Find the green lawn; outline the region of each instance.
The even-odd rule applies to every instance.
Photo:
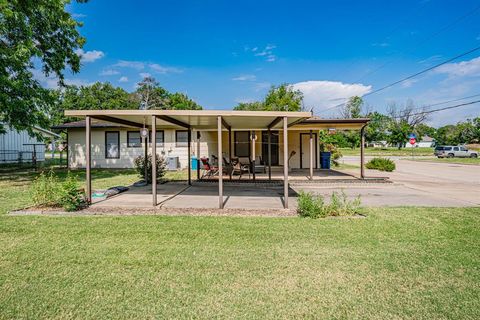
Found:
[[[69,217],[27,216],[22,217],[0,216],[0,318],[74,318],[89,319],[112,318],[274,318],[385,319],[480,319],[480,209],[398,208],[369,210],[366,219],[332,219],[212,217],[112,216]]]
[[[392,148],[365,148],[365,154],[371,156],[412,156],[412,149],[408,148],[404,148],[400,149],[396,148]],[[415,148],[413,151],[415,156],[433,156],[434,148]],[[341,153],[346,156],[356,155],[360,156],[360,148],[353,149],[349,148],[340,148]]]
[[[444,163],[461,164],[480,165],[480,158],[429,158],[427,159],[415,159],[415,161],[421,161],[425,162],[425,161],[429,162]]]
[[[4,214],[11,210],[21,208],[32,205],[29,187],[33,179],[43,170],[49,171],[49,167],[44,167],[38,170],[30,168],[9,166],[0,166],[0,215]],[[118,170],[110,169],[92,169],[92,189],[104,189],[115,186],[122,185],[128,186],[139,179],[135,171],[131,169],[122,169]],[[176,172],[166,172],[165,178],[169,180],[177,180],[186,179],[187,175],[187,171],[180,171]],[[65,179],[68,170],[54,166],[53,169],[55,173],[59,175],[60,179]],[[73,170],[72,173],[78,176],[80,183],[84,184],[85,178],[85,170]]]

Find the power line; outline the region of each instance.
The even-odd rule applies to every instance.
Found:
[[[480,9],[479,5],[462,16],[458,18],[449,24],[445,26],[436,32],[419,41],[414,45],[414,49],[408,50],[401,50],[399,53],[400,55],[413,52],[418,47],[423,45],[430,40],[445,31],[449,29],[461,21],[472,15]],[[353,82],[358,82],[375,73],[382,69],[394,61],[399,60],[398,59],[393,59],[386,62],[375,69],[365,74]]]
[[[368,93],[362,96],[364,97],[377,93],[393,86],[403,82],[411,79],[427,72],[437,68],[450,62],[479,50],[480,50],[480,46],[477,47],[472,49],[440,63],[409,76],[380,88]]]
[[[461,107],[478,103],[480,103],[480,100],[475,100],[477,101],[473,101],[456,105],[452,106],[445,107],[432,110],[423,111],[423,112],[414,113],[410,114],[411,116],[416,115],[421,115],[428,114],[432,113],[446,110],[451,109],[457,108]],[[400,118],[403,116],[395,116],[391,118]]]

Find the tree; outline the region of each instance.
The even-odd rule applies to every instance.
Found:
[[[302,92],[293,88],[293,86],[286,84],[282,84],[278,86],[272,86],[266,96],[264,101],[251,102],[245,103],[240,103],[233,109],[236,110],[264,111],[300,111],[302,108],[303,96]]]
[[[34,77],[35,62],[41,65],[41,71],[46,76],[56,76],[62,86],[64,78],[64,71],[68,66],[74,74],[80,71],[80,58],[75,51],[83,47],[85,40],[80,34],[78,30],[81,24],[73,19],[70,13],[66,12],[65,7],[70,1],[64,0],[53,1],[45,0],[28,1],[20,0],[0,0],[0,120],[18,130],[26,130],[33,135],[33,125],[45,126],[49,123],[45,114],[54,97],[51,92],[41,87],[40,83]],[[86,2],[86,0],[77,0],[77,2]],[[4,127],[0,125],[0,131]]]
[[[376,111],[367,115],[370,120],[366,128],[365,133],[365,140],[368,142],[378,141],[382,141],[387,139],[387,132],[390,120],[391,119],[387,116]]]
[[[138,83],[138,87],[135,93],[140,105],[140,109],[168,109],[169,96],[169,92],[165,89],[159,86],[159,83],[152,77],[148,76]]]
[[[103,83],[97,82],[90,86],[69,86],[55,91],[56,101],[52,106],[49,113],[52,124],[57,124],[72,120],[67,118],[63,115],[65,110],[72,110],[76,109],[83,110],[102,110],[125,109],[138,109],[138,102],[133,99],[128,92],[121,88],[112,86],[110,83]]]
[[[265,106],[263,102],[256,101],[254,102],[242,102],[237,105],[234,109],[235,110],[242,110],[257,111],[261,111],[265,110]]]
[[[177,92],[169,95],[168,109],[179,110],[201,110],[202,108],[201,106],[191,99],[186,95],[182,93]]]
[[[404,107],[398,107],[397,103],[392,103],[388,108],[388,112],[390,119],[390,123],[388,129],[390,133],[387,140],[389,143],[397,145],[399,149],[405,146],[409,133],[415,132],[413,131],[428,119],[427,109],[425,107],[421,108],[416,108],[412,100],[408,100]]]
[[[342,118],[348,119],[353,118],[360,118],[361,116],[362,108],[363,104],[363,100],[362,98],[357,96],[352,96],[344,106],[340,112]]]

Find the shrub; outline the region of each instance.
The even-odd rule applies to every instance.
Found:
[[[32,199],[35,206],[58,206],[58,201],[60,189],[59,181],[57,177],[52,170],[48,173],[42,172],[36,177],[31,186]]]
[[[134,165],[139,177],[144,178],[145,176],[145,156],[139,156],[134,159]],[[156,175],[157,179],[161,178],[165,175],[166,165],[164,158],[157,154],[156,159]],[[150,154],[147,157],[147,182],[150,183],[152,182],[152,158]]]
[[[85,194],[83,190],[80,189],[78,181],[76,176],[71,175],[69,172],[65,181],[62,183],[60,191],[58,200],[58,204],[62,206],[66,211],[76,211],[84,207],[86,204]]]
[[[325,215],[324,204],[323,197],[319,195],[315,195],[312,193],[301,191],[299,194],[297,202],[297,210],[298,214],[302,217],[308,217],[313,218],[324,217]]]
[[[348,200],[346,193],[342,189],[341,193],[333,192],[330,201],[330,203],[326,209],[327,215],[332,216],[349,216],[361,213],[360,212],[361,206],[361,199],[359,195],[354,200]]]
[[[331,216],[352,216],[361,213],[361,199],[359,195],[354,200],[349,200],[343,189],[341,193],[333,192],[329,204],[326,204],[322,196],[302,191],[299,194],[297,201],[297,211],[300,216],[303,217],[317,218]]]
[[[377,170],[390,172],[394,171],[396,167],[394,162],[392,160],[385,158],[373,158],[366,164],[366,168],[371,169],[375,169]]]

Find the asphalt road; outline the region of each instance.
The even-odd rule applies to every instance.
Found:
[[[390,173],[373,170],[366,170],[366,177],[388,176],[393,183],[388,185],[381,185],[351,186],[342,189],[350,196],[360,195],[364,204],[372,206],[428,206],[451,207],[480,206],[480,166],[452,164],[448,163],[420,162],[396,158],[395,162],[397,167],[396,171]],[[339,190],[339,187],[320,187],[315,186],[303,188],[327,196],[334,190]],[[344,163],[359,164],[359,157],[349,157],[344,159]],[[358,174],[358,169],[349,170]]]

